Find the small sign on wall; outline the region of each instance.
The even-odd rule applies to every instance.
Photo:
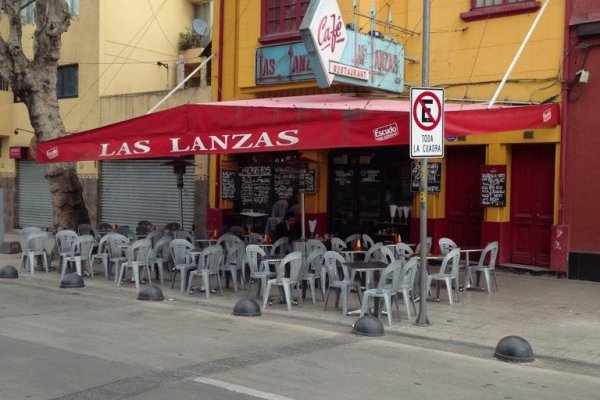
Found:
[[[484,207],[504,207],[506,204],[506,165],[485,165],[481,167],[481,205]]]

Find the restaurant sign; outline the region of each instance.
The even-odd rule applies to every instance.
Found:
[[[404,50],[403,46],[393,41],[365,34],[346,28],[337,1],[325,0],[312,0],[300,27],[300,32],[310,57],[311,65],[319,87],[328,88],[333,82],[367,87],[399,93],[404,90]]]
[[[311,61],[303,42],[296,42],[286,44],[261,47],[257,49],[256,56],[256,85],[273,84],[310,80],[316,79],[312,70]]]

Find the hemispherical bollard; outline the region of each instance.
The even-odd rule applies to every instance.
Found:
[[[360,318],[353,324],[353,328],[352,332],[356,334],[367,336],[384,336],[384,330],[383,323],[377,318],[373,316],[367,314]]]
[[[160,287],[155,286],[151,285],[145,285],[139,290],[137,299],[145,301],[163,301],[164,299],[163,293]]]
[[[534,356],[533,351],[529,343],[523,338],[519,336],[506,336],[498,342],[495,351],[495,357],[503,361],[518,362],[530,362],[534,361]]]
[[[3,266],[0,270],[0,278],[7,279],[14,279],[18,278],[18,271],[15,267],[11,265]]]
[[[84,283],[83,278],[76,273],[69,273],[64,276],[60,283],[60,288],[79,288],[86,287]]]
[[[260,316],[262,313],[259,304],[253,299],[249,298],[243,298],[238,300],[234,306],[233,315],[240,316],[251,316],[249,317]]]

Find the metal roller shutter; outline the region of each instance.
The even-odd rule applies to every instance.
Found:
[[[135,229],[139,220],[148,220],[159,227],[171,222],[179,222],[179,191],[177,187],[177,179],[171,166],[162,165],[166,160],[127,160],[125,161],[105,161],[101,163],[101,204],[100,221],[112,224],[127,225]],[[194,167],[188,167],[187,172],[184,176],[183,203],[183,215],[184,229],[191,229],[193,218],[194,196]]]
[[[37,164],[33,161],[21,160],[17,162],[18,174],[18,227],[21,228],[32,226],[44,228],[53,228],[53,216],[52,199],[47,180],[44,178],[45,164]]]

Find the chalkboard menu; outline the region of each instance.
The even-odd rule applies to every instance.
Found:
[[[504,207],[506,203],[506,165],[486,165],[481,167],[481,205],[485,207]]]
[[[360,181],[362,183],[376,183],[380,182],[380,175],[381,171],[378,169],[364,169],[360,171],[361,176]]]
[[[333,171],[334,175],[334,181],[337,186],[345,186],[352,185],[353,181],[354,171],[352,170],[337,169]]]
[[[226,161],[221,162],[221,198],[225,200],[232,200],[237,199],[237,179],[238,165],[236,162]]]
[[[289,200],[293,195],[296,189],[297,191],[298,178],[296,170],[293,167],[281,165],[274,166],[273,181],[273,186],[275,194],[276,199],[282,199]]]
[[[309,169],[305,175],[305,185],[304,192],[307,193],[315,193],[316,191],[317,179],[317,174],[316,170],[312,169]]]
[[[428,192],[432,193],[436,193],[441,191],[441,176],[442,164],[440,163],[428,162]],[[412,165],[411,182],[411,189],[414,193],[420,191],[420,163],[413,161]]]
[[[239,167],[238,174],[240,181],[240,200],[242,208],[249,208],[255,211],[270,211],[270,205],[271,184],[272,176],[272,169],[271,165],[247,165]]]

